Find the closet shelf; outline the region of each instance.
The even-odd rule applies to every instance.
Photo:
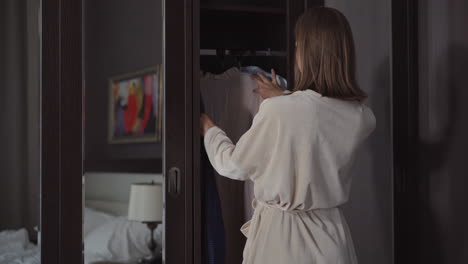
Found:
[[[242,56],[270,56],[285,57],[287,56],[287,52],[283,51],[269,50],[256,50],[258,51],[251,52],[247,52],[241,55]],[[209,56],[213,56],[218,55],[217,51],[214,49],[200,49],[200,55],[204,56],[208,55]],[[231,55],[236,56],[236,51],[232,52],[232,51],[228,49],[224,51],[224,55],[228,55],[227,56]]]
[[[247,5],[223,4],[202,4],[201,7],[202,10],[224,11],[229,12],[239,12],[260,13],[282,14],[284,14],[287,12],[284,8],[274,7],[257,6]]]

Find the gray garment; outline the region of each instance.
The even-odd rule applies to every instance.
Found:
[[[205,111],[213,120],[217,125],[221,127],[227,132],[235,143],[246,130],[251,126],[253,118],[258,111],[262,98],[252,91],[257,88],[256,82],[252,80],[249,73],[242,73],[239,69],[234,67],[221,74],[217,74],[205,73],[200,80],[200,87],[201,93],[205,106]]]
[[[205,113],[209,115],[218,126],[222,128],[229,136],[235,142],[249,129],[263,99],[257,94],[252,91],[257,88],[256,82],[251,79],[249,73],[243,73],[237,68],[232,68],[219,75],[207,73],[202,76],[200,82],[201,95],[204,103]],[[245,238],[239,230],[243,223],[252,217],[253,213],[252,203],[253,197],[253,182],[249,181],[244,182],[232,180],[221,176],[217,173],[215,175],[221,205],[226,234],[226,264],[233,263],[241,263],[242,259],[242,253],[245,242]]]
[[[210,108],[205,110],[213,119],[232,139],[236,143],[240,136],[250,128],[253,118],[257,113],[260,105],[263,99],[252,91],[259,86],[250,77],[251,74],[262,73],[271,80],[271,74],[256,66],[246,66],[239,69],[234,67],[219,75],[207,73],[201,78],[201,93],[206,107]],[[251,220],[254,211],[252,205],[254,198],[254,186],[253,181],[248,180],[244,182],[244,221]],[[277,79],[278,83],[283,89],[287,88],[287,80],[277,74]],[[285,93],[289,93],[286,89]],[[219,194],[224,196],[226,194]]]

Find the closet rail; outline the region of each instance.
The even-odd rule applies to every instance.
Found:
[[[200,55],[205,56],[224,56],[222,55],[229,56],[268,56],[285,57],[287,56],[287,52],[283,51],[274,51],[270,49],[266,50],[260,50],[256,51],[256,50],[241,51],[237,50],[221,49],[200,49]]]

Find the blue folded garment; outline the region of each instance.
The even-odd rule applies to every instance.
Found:
[[[271,73],[269,72],[267,72],[261,68],[257,66],[246,66],[240,68],[240,71],[245,73],[254,74],[261,73],[265,76],[271,81],[272,80]],[[281,76],[280,75],[276,75],[277,83],[280,84],[278,85],[284,89],[287,89],[287,80]]]

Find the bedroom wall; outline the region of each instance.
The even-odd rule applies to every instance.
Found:
[[[354,171],[353,182],[350,200],[344,207],[344,212],[350,226],[359,260],[363,264],[371,264],[378,263],[382,264],[393,263],[393,256],[392,183],[392,150],[391,127],[391,86],[390,82],[391,72],[391,23],[391,0],[359,0],[355,1],[325,0],[326,6],[333,7],[343,12],[350,22],[356,46],[357,60],[357,76],[360,86],[370,95],[367,103],[374,111],[377,122],[376,130],[359,153]]]
[[[108,129],[107,125],[108,115],[109,78],[129,73],[137,72],[162,63],[162,17],[158,14],[162,13],[161,1],[145,0],[134,1],[122,0],[105,1],[85,0],[85,7],[85,118],[85,160],[117,159],[146,159],[161,158],[162,149],[160,144],[151,143],[129,144],[117,144],[111,145],[107,144]]]
[[[40,197],[40,84],[39,76],[40,68],[40,53],[38,23],[39,0],[6,0],[0,2],[0,121],[1,125],[0,134],[0,192],[0,230],[26,227],[30,233],[31,238],[36,237],[32,227],[39,225]]]
[[[164,184],[164,182],[162,174],[156,173],[117,173],[95,172],[87,172],[84,176],[84,191],[83,193],[86,207],[97,209],[96,205],[110,205],[107,211],[109,214],[113,204],[121,207],[120,209],[121,214],[113,214],[116,215],[126,215],[128,208],[131,184],[136,183],[148,183],[152,181],[159,184]]]
[[[468,81],[468,36],[466,26],[468,22],[467,12],[468,4],[467,0],[449,0],[443,1],[430,0],[426,1],[418,1],[419,9],[419,127],[420,166],[418,191],[416,195],[418,199],[418,225],[415,229],[419,242],[415,254],[417,263],[468,263],[468,229],[467,192],[468,180],[467,176],[468,122],[468,105],[466,101],[468,97],[467,85]]]

